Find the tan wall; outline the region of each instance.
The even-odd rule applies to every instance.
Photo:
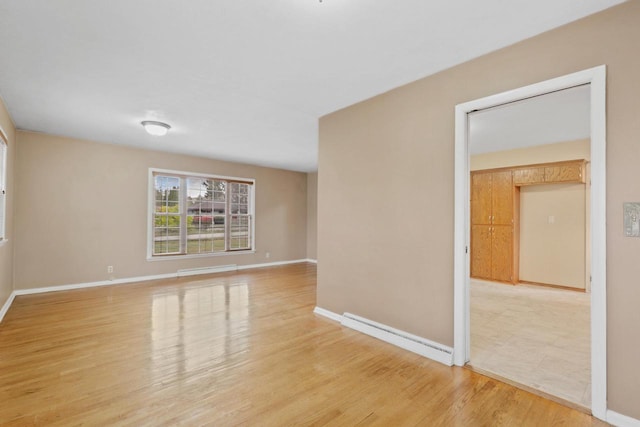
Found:
[[[585,227],[585,184],[556,184],[552,185],[526,186],[521,188],[520,263],[520,280],[546,284],[561,285],[585,290],[585,246],[586,242]],[[554,220],[549,220],[550,215]]]
[[[560,184],[550,185],[522,186],[520,196],[520,280],[539,283],[559,285],[583,289],[587,286],[586,280],[589,262],[586,257],[587,229],[587,186],[583,184]],[[590,147],[589,140],[581,140],[481,154],[470,157],[471,170],[489,169],[537,163],[590,158]],[[553,223],[549,223],[549,215],[554,217]]]
[[[107,265],[114,266],[114,278],[122,278],[173,273],[179,269],[232,264],[244,265],[306,258],[306,174],[159,152],[142,150],[27,132],[18,132],[16,173],[18,184],[17,190],[15,232],[15,288],[20,289],[107,280],[113,275],[107,273]],[[175,260],[147,261],[148,171],[150,167],[251,178],[256,180],[256,254],[250,254]],[[270,258],[266,259],[265,252],[270,252]]]
[[[307,259],[317,260],[317,181],[318,173],[307,173]]]
[[[640,158],[638,107],[640,56],[636,53],[640,38],[640,1],[631,1],[603,12],[412,83],[320,119],[318,226],[318,306],[338,313],[351,312],[448,345],[453,345],[454,107],[458,104],[603,64],[607,64],[607,197],[608,399],[610,409],[640,419],[640,367],[640,341],[636,338],[639,320],[640,286],[636,285],[640,272],[640,239],[624,238],[622,231],[622,202],[640,200],[640,186],[633,184]]]
[[[14,172],[16,144],[15,143],[15,127],[2,100],[0,98],[0,127],[8,139],[7,144],[7,181],[6,232],[7,241],[0,243],[0,308],[3,307],[13,290],[13,256],[15,240],[13,230],[14,218],[13,211],[15,198],[14,193],[15,185]]]

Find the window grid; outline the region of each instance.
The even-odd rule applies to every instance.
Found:
[[[153,176],[155,197],[152,256],[212,254],[234,251],[252,250],[252,236],[251,193],[253,184],[233,181],[217,177],[194,177],[154,171]]]

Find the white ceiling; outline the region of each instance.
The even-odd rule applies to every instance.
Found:
[[[622,0],[454,0],[186,0],[112,0],[108,1],[46,0],[0,0],[0,92],[18,128],[79,138],[309,172],[317,168],[318,117],[412,81],[622,2]],[[165,121],[173,127],[168,136],[160,138],[146,135],[139,123],[146,118]]]
[[[586,139],[590,137],[590,89],[589,84],[564,90],[493,108],[479,111],[469,114],[470,137],[469,150],[471,154],[486,153],[575,140]]]

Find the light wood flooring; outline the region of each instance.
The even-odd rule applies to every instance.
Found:
[[[59,426],[259,425],[263,426],[320,425],[439,426],[497,426],[606,425],[592,417],[466,369],[445,366],[351,330],[315,314],[316,270],[312,263],[248,271],[17,297],[0,326],[0,423],[4,426],[46,425]]]
[[[558,397],[586,408],[590,408],[591,400],[590,343],[590,294],[567,290],[529,285],[507,285],[499,283],[471,280],[471,366]]]

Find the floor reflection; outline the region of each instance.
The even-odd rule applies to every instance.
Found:
[[[182,374],[213,367],[217,363],[226,362],[230,356],[241,354],[248,350],[249,312],[249,285],[245,282],[223,282],[219,281],[197,282],[194,287],[186,288],[163,289],[163,293],[153,295],[151,316],[152,324],[151,332],[152,364],[152,372],[155,380],[162,383],[170,382],[172,378],[184,378]]]

